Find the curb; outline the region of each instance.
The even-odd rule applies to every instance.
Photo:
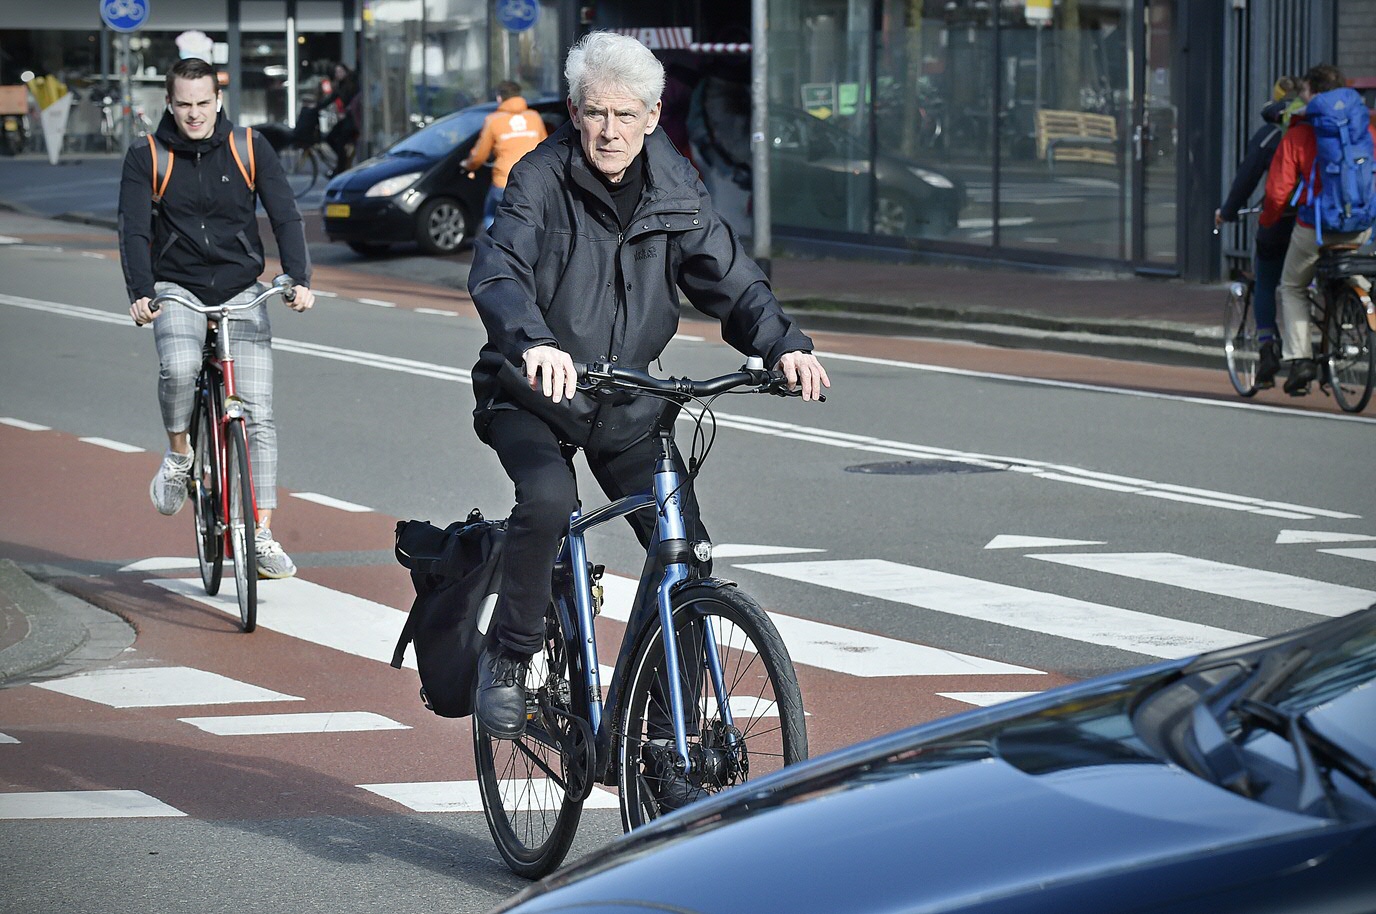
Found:
[[[12,561],[4,558],[0,563],[0,606],[6,611],[16,611],[26,619],[29,631],[22,640],[0,651],[0,683],[24,674],[52,666],[85,644],[89,636],[86,626],[61,608],[55,599]]]

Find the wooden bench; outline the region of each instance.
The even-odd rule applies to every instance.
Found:
[[[1114,165],[1118,162],[1118,140],[1116,120],[1111,116],[1095,113],[1053,109],[1044,109],[1036,111],[1036,137],[1038,158],[1044,159],[1053,172],[1056,160]]]

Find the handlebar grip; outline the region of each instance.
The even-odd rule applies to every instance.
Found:
[[[283,297],[286,302],[291,302],[295,300],[296,295],[294,285],[294,281],[288,274],[282,273],[277,276],[273,279],[271,284]]]

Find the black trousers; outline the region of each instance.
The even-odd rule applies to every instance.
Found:
[[[551,596],[551,572],[571,514],[579,502],[572,459],[578,448],[562,443],[542,419],[522,409],[498,410],[487,428],[487,438],[515,487],[515,504],[509,517],[504,552],[503,586],[493,615],[497,641],[510,651],[529,655],[543,649],[543,621]],[[652,437],[618,453],[584,452],[590,468],[605,495],[612,500],[649,487],[659,449],[658,440]],[[707,539],[691,484],[680,492],[689,539]],[[658,520],[648,508],[627,517],[642,547],[648,543]],[[676,448],[673,456],[681,474],[686,472]]]

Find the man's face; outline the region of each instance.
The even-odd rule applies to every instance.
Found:
[[[645,138],[657,127],[662,103],[658,101],[648,110],[643,102],[619,90],[597,90],[586,93],[581,109],[569,101],[570,114],[580,133],[583,150],[589,162],[613,183],[619,182],[630,165],[643,149]]]
[[[168,100],[179,132],[188,140],[204,140],[213,134],[217,118],[218,88],[213,77],[207,76],[197,79],[175,78],[173,86],[173,91]]]

